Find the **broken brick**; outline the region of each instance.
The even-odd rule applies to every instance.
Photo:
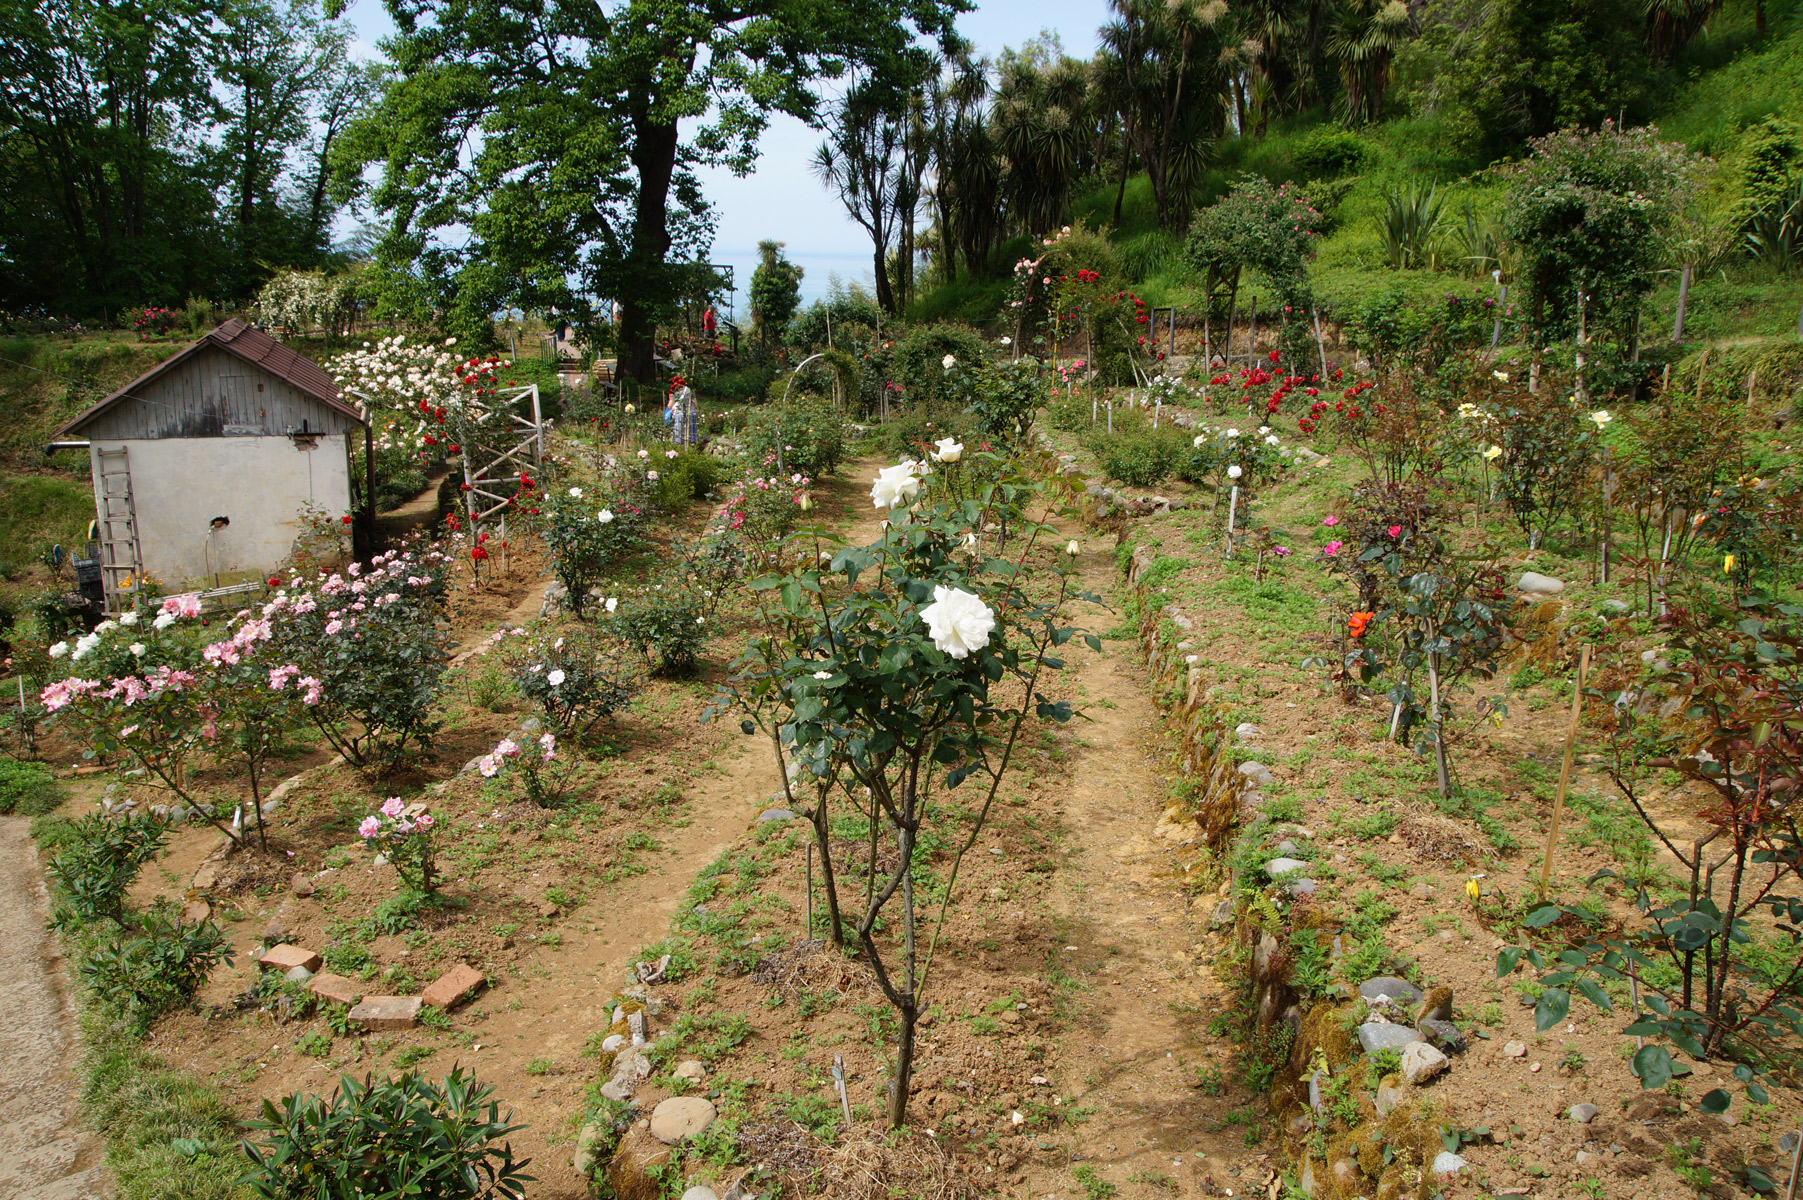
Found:
[[[425,989],[421,997],[424,1004],[443,1010],[449,1009],[472,994],[486,982],[485,977],[479,972],[465,964],[460,963]]]

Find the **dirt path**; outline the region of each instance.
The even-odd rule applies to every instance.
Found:
[[[1228,999],[1199,954],[1213,894],[1190,898],[1174,865],[1173,846],[1155,835],[1168,791],[1156,765],[1158,714],[1147,694],[1145,673],[1130,640],[1108,639],[1100,654],[1081,649],[1072,655],[1077,702],[1088,718],[1077,730],[1084,746],[1061,811],[1070,847],[1053,907],[1063,922],[1063,970],[1085,979],[1088,989],[1075,997],[1080,1033],[1067,1039],[1059,1058],[1060,1085],[1076,1092],[1078,1106],[1099,1110],[1076,1128],[1070,1149],[1103,1177],[1127,1189],[1125,1194],[1204,1195],[1204,1187],[1240,1187],[1236,1174],[1255,1177],[1238,1129],[1222,1133],[1245,1098],[1212,1094],[1194,1086],[1203,1075],[1230,1074],[1231,1041],[1207,1033],[1208,1018],[1226,1009]],[[1096,547],[1085,557],[1085,585],[1108,596],[1114,582],[1111,548]],[[1119,613],[1085,606],[1075,618],[1094,630],[1118,624]],[[1033,1195],[1068,1190],[1070,1177],[1061,1170],[1034,1183]],[[1157,1178],[1177,1183],[1133,1187]]]
[[[74,1072],[79,1060],[77,1024],[53,938],[46,933],[47,903],[27,820],[0,817],[0,1009],[7,1015],[0,1023],[0,1195],[17,1200],[83,1200],[108,1194],[100,1142],[77,1124],[78,1092]]]
[[[505,1003],[473,1029],[475,1051],[441,1051],[438,1058],[476,1064],[502,1056],[509,1075],[534,1058],[556,1063],[555,1073],[537,1075],[532,1089],[508,1092],[515,1119],[531,1127],[516,1142],[535,1156],[536,1200],[582,1200],[590,1192],[571,1167],[571,1116],[580,1111],[589,1075],[579,1064],[588,1039],[611,1024],[612,997],[626,982],[637,951],[669,934],[671,920],[694,878],[741,836],[781,782],[764,735],[735,734],[713,757],[714,770],[691,781],[681,826],[647,828],[662,845],[649,873],[625,879],[562,924],[562,947],[540,951],[507,987]],[[883,515],[872,508],[867,493],[873,462],[849,462],[819,489],[821,523],[855,542],[877,536]],[[542,587],[527,595],[513,621],[536,615]],[[643,785],[648,793],[663,781],[647,775]],[[484,1079],[498,1074],[490,1067],[481,1069]]]

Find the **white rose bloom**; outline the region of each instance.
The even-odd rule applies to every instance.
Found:
[[[546,679],[547,683],[553,687],[561,685],[566,680],[566,675],[564,671],[560,669],[554,669],[547,674]]]
[[[136,624],[139,619],[139,615],[135,610],[122,613],[119,619],[119,624],[125,626],[131,626]]]
[[[1276,435],[1272,434],[1266,436],[1265,439],[1266,444],[1272,446],[1278,446],[1280,441]]]
[[[812,677],[817,680],[829,680],[832,676],[832,672],[824,670],[813,672]]]
[[[948,370],[956,365],[956,357],[950,354],[946,354],[942,359],[942,368]]]
[[[1231,479],[1237,479],[1241,477],[1243,473],[1241,467],[1237,465],[1231,465],[1228,469],[1227,475]]]
[[[1607,425],[1612,419],[1612,415],[1607,410],[1598,410],[1589,414],[1589,419],[1595,423],[1600,429]]]
[[[1073,558],[1077,556],[1080,552],[1080,547],[1078,541],[1074,539],[1068,542],[1066,548],[1066,553]]]
[[[987,645],[995,624],[994,612],[977,596],[959,589],[935,586],[934,601],[920,612],[935,646],[952,657],[962,659]]]
[[[102,621],[94,630],[94,634],[98,635],[104,634],[117,627],[117,622],[111,619],[107,619]]]
[[[610,597],[605,602],[605,611],[610,614],[616,611],[618,604],[618,598]]]
[[[964,448],[954,437],[949,437],[939,440],[936,444],[937,448],[933,453],[934,458],[943,463],[957,463],[961,458]]]
[[[1270,433],[1272,429],[1267,425],[1259,427],[1257,431],[1259,435],[1266,435]]]
[[[874,507],[891,509],[911,503],[919,493],[921,484],[913,462],[904,462],[896,466],[880,469],[870,492]]]
[[[1193,440],[1193,447],[1197,449],[1202,448],[1207,440],[1206,435],[1197,435]]]
[[[48,648],[48,653],[50,657],[54,659],[61,658],[68,654],[70,648],[67,642],[59,642],[52,645]]]
[[[135,657],[141,657],[146,653],[147,647],[142,643],[133,643],[128,648],[130,653]]]
[[[581,487],[572,486],[568,491],[568,495],[574,498],[580,498],[584,495]]]
[[[599,523],[604,525],[610,523],[614,520],[614,514],[609,509],[603,509],[598,512],[596,518]]]
[[[1229,439],[1237,439],[1240,435],[1238,428],[1230,428],[1225,431],[1224,436]]]
[[[1012,345],[1012,339],[1008,336],[1004,336],[999,339],[999,344],[1005,347]]]
[[[166,628],[175,622],[176,618],[175,614],[168,612],[162,612],[152,622],[153,628],[160,630]]]

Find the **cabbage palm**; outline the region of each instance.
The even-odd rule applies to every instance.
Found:
[[[1374,122],[1381,119],[1384,94],[1388,86],[1390,70],[1395,55],[1411,34],[1413,23],[1404,0],[1343,0],[1333,15],[1333,23],[1326,42],[1326,51],[1338,64],[1343,92],[1338,102],[1341,118],[1350,123]]]

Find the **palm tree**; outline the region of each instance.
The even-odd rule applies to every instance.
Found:
[[[1218,26],[1228,12],[1224,0],[1111,0],[1116,19],[1103,26],[1100,37],[1111,82],[1107,91],[1120,115],[1125,132],[1147,172],[1160,225],[1166,229],[1181,224],[1188,212],[1190,192],[1213,139],[1221,132],[1220,110],[1209,98],[1219,93],[1212,76],[1218,68]]]
[[[1335,11],[1325,50],[1338,63],[1343,91],[1337,103],[1343,120],[1353,124],[1380,120],[1393,59],[1412,31],[1413,22],[1404,0],[1344,0]]]

